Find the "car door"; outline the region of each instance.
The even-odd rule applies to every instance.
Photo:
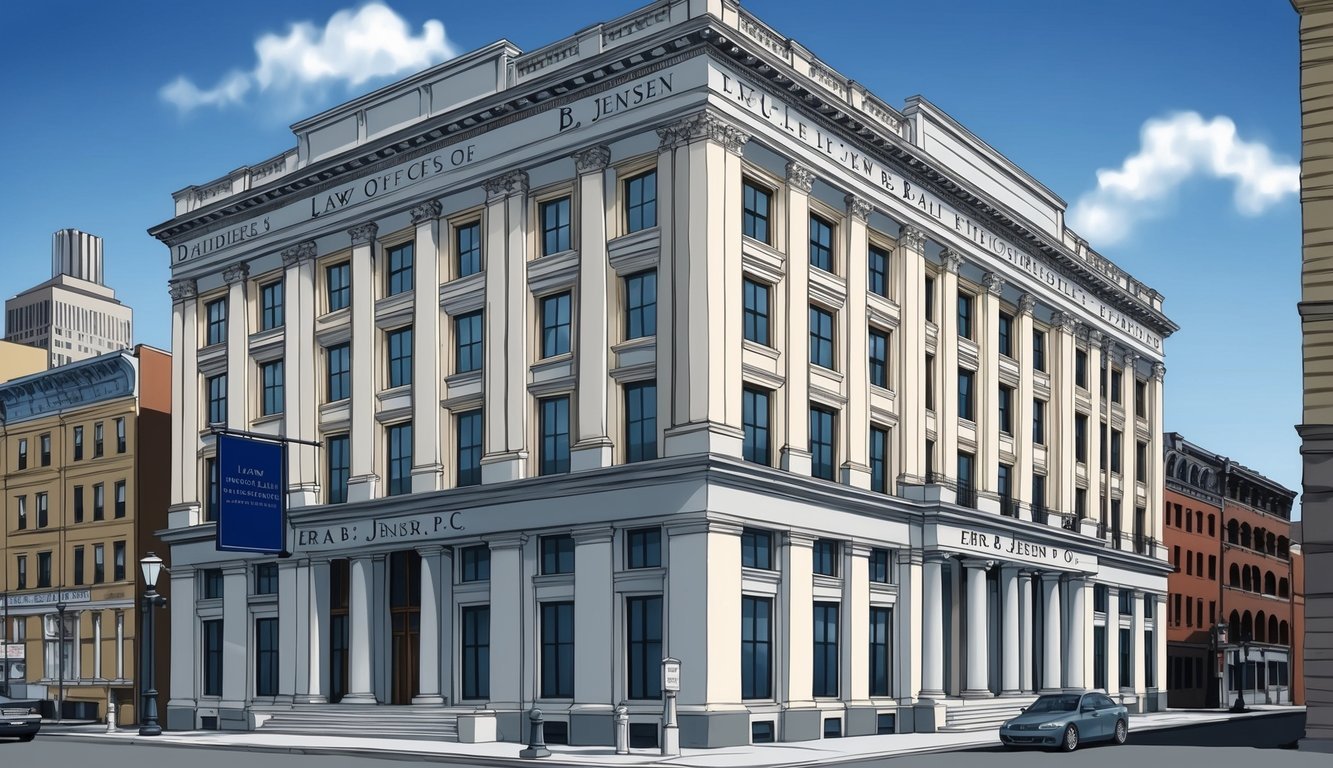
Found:
[[[1079,728],[1081,740],[1088,741],[1105,737],[1108,733],[1111,726],[1107,726],[1106,722],[1109,712],[1101,708],[1099,704],[1100,695],[1091,693],[1083,696],[1080,703],[1079,712]]]
[[[1100,729],[1099,738],[1109,738],[1113,735],[1119,707],[1112,699],[1105,695],[1098,694],[1094,697],[1097,710],[1097,719]]]

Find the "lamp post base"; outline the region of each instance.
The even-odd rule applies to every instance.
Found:
[[[160,726],[154,723],[155,724],[144,724],[139,728],[138,733],[141,736],[159,736],[162,734],[162,730]]]

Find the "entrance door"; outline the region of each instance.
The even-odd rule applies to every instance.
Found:
[[[338,703],[347,692],[349,665],[348,645],[349,641],[349,561],[345,559],[337,559],[330,562],[330,612],[329,635],[329,688],[327,692],[328,700],[332,703]]]
[[[389,560],[390,576],[390,610],[392,630],[393,669],[392,674],[392,704],[410,704],[412,699],[419,691],[419,655],[421,562],[419,554],[413,550],[392,553]]]

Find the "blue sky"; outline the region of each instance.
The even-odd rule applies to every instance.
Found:
[[[914,93],[926,96],[1072,204],[1098,189],[1098,170],[1117,170],[1137,155],[1120,184],[1092,198],[1114,217],[1103,238],[1082,230],[1094,247],[1167,297],[1165,310],[1183,329],[1167,341],[1166,427],[1298,490],[1301,467],[1294,425],[1300,420],[1299,282],[1300,212],[1288,182],[1299,152],[1297,15],[1286,2],[1194,0],[1070,3],[1057,0],[952,0],[948,3],[848,0],[819,3],[774,1],[744,6],[895,106]],[[289,123],[426,66],[418,62],[478,47],[504,37],[527,51],[645,4],[636,0],[508,0],[504,3],[387,0],[392,16],[353,2],[98,2],[0,3],[0,28],[12,31],[0,51],[1,145],[8,149],[0,192],[0,293],[7,297],[49,277],[50,236],[58,228],[74,227],[105,237],[107,281],[134,310],[137,342],[169,347],[168,251],[144,232],[172,215],[171,192],[262,160],[294,145]],[[383,35],[411,38],[393,51],[350,52],[339,30],[375,21]],[[1143,128],[1154,119],[1166,153],[1142,152]],[[222,83],[236,99],[181,109]],[[371,71],[398,72],[350,85],[351,78]],[[1173,169],[1161,161],[1173,153],[1193,160]],[[325,70],[303,52],[328,53]],[[255,44],[267,34],[263,67]],[[1197,121],[1170,117],[1181,112],[1197,112]],[[325,37],[336,11],[344,11]]]

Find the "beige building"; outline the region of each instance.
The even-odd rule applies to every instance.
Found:
[[[1333,354],[1333,243],[1328,238],[1333,225],[1333,196],[1329,180],[1333,178],[1333,138],[1327,127],[1333,108],[1333,3],[1325,0],[1291,0],[1300,15],[1302,141],[1301,190],[1303,230],[1301,302],[1298,306],[1302,324],[1304,373],[1302,423],[1296,427],[1301,436],[1303,462],[1302,529],[1305,582],[1305,692],[1307,711],[1305,747],[1333,753]]]
[[[48,366],[48,354],[43,350],[38,348],[0,340],[0,383],[5,381],[45,370]]]
[[[120,722],[135,722],[139,627],[139,558],[157,546],[153,533],[166,523],[166,486],[160,471],[167,461],[170,355],[142,345],[131,351],[108,353],[0,384],[0,469],[0,504],[4,511],[0,548],[3,558],[2,601],[6,665],[4,681],[13,696],[51,701],[49,716],[55,716],[55,701],[65,700],[64,717],[79,719],[105,718],[109,697],[118,702]]]
[[[5,340],[46,350],[51,367],[117,350],[129,349],[132,343],[132,309],[116,300],[114,291],[104,284],[102,238],[74,229],[62,229],[52,235],[52,278],[5,301]]]

